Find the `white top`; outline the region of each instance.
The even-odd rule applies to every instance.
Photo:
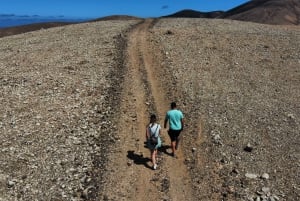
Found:
[[[150,125],[149,126],[150,136],[155,135],[157,137],[159,135],[159,131],[161,128],[161,126],[159,124],[155,123],[153,125],[152,124]],[[152,127],[150,126],[152,125]]]

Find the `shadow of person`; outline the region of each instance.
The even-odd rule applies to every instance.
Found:
[[[158,147],[158,151],[161,152],[165,153],[167,155],[172,156],[172,154],[173,153],[166,151],[172,147],[168,145],[162,145],[159,149]]]
[[[135,164],[139,165],[143,165],[147,168],[152,169],[152,168],[148,163],[150,160],[151,162],[151,159],[146,157],[142,157],[144,156],[141,154],[134,153],[136,152],[131,150],[129,151],[127,151],[127,157],[132,160]]]

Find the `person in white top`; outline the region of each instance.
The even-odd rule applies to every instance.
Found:
[[[151,158],[153,165],[153,167],[154,171],[157,167],[157,159],[156,161],[157,155],[157,150],[160,146],[161,148],[161,140],[160,136],[161,132],[161,125],[156,122],[157,120],[156,115],[152,114],[150,118],[150,121],[146,128],[146,137],[147,145],[150,150],[151,154]]]

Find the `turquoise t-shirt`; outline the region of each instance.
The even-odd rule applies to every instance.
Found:
[[[181,120],[182,118],[183,120],[183,114],[180,110],[174,109],[173,110],[169,110],[166,115],[166,120],[170,121],[169,122],[169,128],[173,130],[180,130],[182,129]]]

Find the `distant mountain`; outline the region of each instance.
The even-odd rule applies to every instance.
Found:
[[[125,15],[110,15],[112,16],[107,16],[99,18],[92,20],[91,21],[91,22],[95,21],[99,21],[112,20],[131,20],[142,19],[137,17]]]
[[[229,19],[246,21],[250,21],[259,23],[270,24],[295,25],[300,25],[300,0],[253,0],[230,10],[223,14],[222,18]]]
[[[81,22],[86,20],[88,19],[71,18],[63,16],[49,16],[29,15],[24,15],[4,14],[0,14],[0,28],[4,28],[11,27],[26,25],[40,23],[58,22],[61,23],[70,23]]]
[[[244,21],[249,21],[259,23],[279,25],[300,25],[300,0],[253,0],[227,11],[200,12],[193,10],[183,10],[167,16],[161,16],[164,18],[184,18],[211,18],[228,19]],[[42,17],[37,15],[29,16],[26,15],[22,16],[17,16],[13,14],[0,14],[0,37],[12,35],[40,29],[47,28],[69,24],[83,22],[88,22],[88,19],[69,19],[63,16],[49,17]],[[113,15],[92,20],[89,22],[104,20],[121,20],[140,19],[136,17],[124,15]]]
[[[169,18],[175,17],[180,18],[184,17],[193,18],[216,18],[224,14],[224,11],[220,11],[206,12],[201,12],[193,10],[187,9],[185,10],[183,10],[170,15],[164,16],[162,17]]]
[[[206,12],[202,12],[191,10],[183,10],[167,16],[162,17],[174,17],[207,18],[216,18],[237,20],[244,21],[249,21],[259,23],[279,25],[300,25],[300,0],[253,0],[229,10],[225,12],[223,11]]]

